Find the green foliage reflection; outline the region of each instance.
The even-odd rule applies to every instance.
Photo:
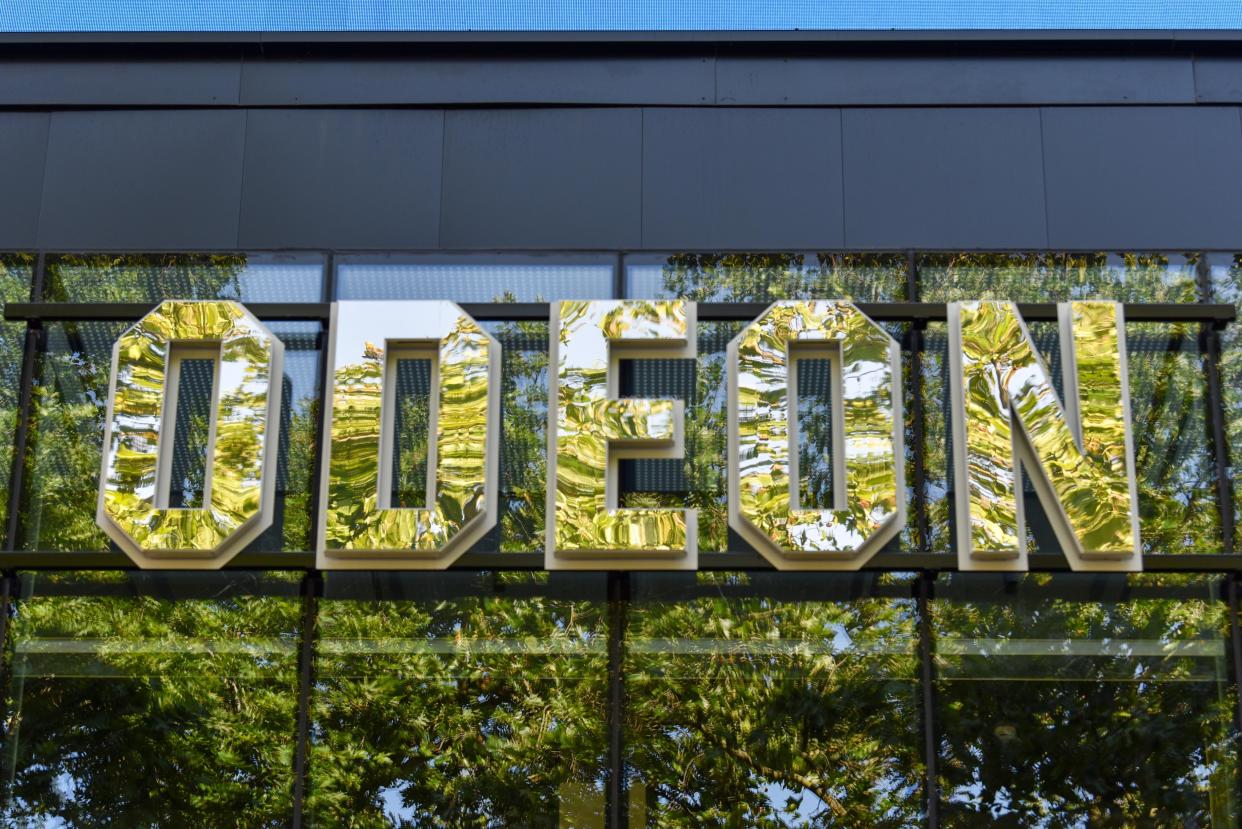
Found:
[[[1203,371],[1196,339],[1198,327],[1181,324],[1131,323],[1126,325],[1136,469],[1139,480],[1141,534],[1143,553],[1221,552],[1219,514],[1213,482],[1212,449],[1205,430],[1206,402]],[[1098,299],[1126,302],[1195,302],[1198,298],[1195,257],[1157,254],[1018,254],[972,253],[923,257],[919,265],[922,298],[926,301],[989,299],[1040,302]],[[947,334],[943,324],[929,325],[923,368],[925,428],[924,456],[929,529],[928,550],[951,551],[952,505],[950,487],[952,476],[945,449],[949,440]],[[1044,518],[1027,482],[1028,549],[1058,550]],[[1032,334],[1060,386],[1060,367],[1055,326],[1040,323],[1031,326]]]
[[[943,825],[953,827],[1224,827],[1236,825],[1236,738],[1232,723],[1233,699],[1225,653],[1225,608],[1211,579],[1179,576],[1030,575],[1026,577],[962,574],[941,577],[932,605],[937,657]]]
[[[25,324],[0,322],[0,522],[7,521],[9,489],[9,473],[13,459],[13,438],[15,430],[23,347],[25,338]],[[7,302],[21,302],[29,299],[34,266],[34,256],[26,254],[0,254],[0,313]]]
[[[82,551],[108,549],[107,537],[95,526],[95,494],[98,483],[112,344],[127,324],[96,322],[47,324],[36,368],[30,445],[27,458],[28,480],[22,518],[22,549]],[[170,296],[181,299],[248,298],[252,282],[270,277],[265,266],[248,265],[245,257],[130,257],[97,255],[59,257],[48,262],[48,297],[54,301],[153,302]],[[269,326],[286,344],[281,413],[275,526],[250,546],[262,550],[309,550],[311,543],[310,490],[318,421],[318,323],[274,323]],[[322,269],[302,264],[276,273],[292,296],[306,293],[309,282],[317,299]],[[206,423],[206,409],[190,416]]]
[[[8,643],[9,685],[6,690],[0,804],[10,826],[286,826],[291,809],[292,748],[296,709],[297,626],[300,606],[296,575],[192,574],[180,576],[104,572],[26,575]]]
[[[894,827],[916,825],[922,813],[915,609],[908,580],[894,577],[701,573],[694,577],[638,577],[626,631],[626,739],[631,769],[627,784],[644,796],[630,799],[630,827]]]
[[[1231,454],[1231,477],[1233,490],[1235,517],[1242,517],[1242,443],[1242,327],[1236,322],[1226,328],[1222,336],[1221,370],[1227,433],[1227,445]],[[1209,255],[1208,259],[1214,301],[1234,304],[1242,312],[1242,255]],[[1235,522],[1234,550],[1242,549],[1242,522]]]
[[[431,590],[412,577],[333,574],[321,605],[314,717],[313,781],[308,805],[315,826],[492,827],[556,827],[562,794],[569,791],[602,792],[606,754],[607,620],[601,576],[559,578],[550,585],[546,574],[445,574]]]

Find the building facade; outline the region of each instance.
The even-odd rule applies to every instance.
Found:
[[[0,465],[2,480],[0,813],[9,826],[1050,827],[1236,827],[1242,807],[1238,512],[1242,490],[1242,339],[1233,317],[1242,293],[1242,59],[1235,33],[729,33],[677,34],[0,35],[0,292]],[[332,301],[453,299],[502,343],[500,523],[444,572],[320,571],[314,566],[325,359]],[[955,551],[948,325],[933,308],[964,298],[1030,302],[1031,334],[1058,378],[1061,358],[1047,303],[1103,298],[1124,303],[1143,573],[1070,572],[1030,481],[1025,482],[1030,573],[961,573]],[[726,523],[725,349],[744,323],[774,299],[850,298],[875,308],[902,351],[908,518],[903,533],[856,573],[778,573]],[[95,524],[112,346],[125,328],[163,298],[242,300],[285,344],[275,523],[221,571],[138,570]],[[697,358],[623,362],[621,394],[685,400],[685,460],[623,460],[618,476],[623,506],[690,506],[700,510],[697,572],[544,570],[549,301],[610,298],[698,300]],[[413,358],[398,365],[391,502],[425,504],[431,367]],[[170,506],[203,504],[213,381],[211,360],[182,362]],[[801,503],[833,501],[831,368],[811,360],[797,376]]]

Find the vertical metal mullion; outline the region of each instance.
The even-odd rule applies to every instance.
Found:
[[[918,577],[916,602],[919,619],[919,647],[923,745],[925,764],[926,826],[930,829],[938,829],[939,823],[938,739],[936,721],[936,710],[934,649],[929,606],[935,573],[931,571],[922,571]]]
[[[926,321],[913,322],[908,332],[911,398],[910,405],[914,447],[912,484],[918,549],[929,552],[928,537],[928,513],[926,499],[925,442],[925,417],[922,376],[922,359]],[[916,252],[910,250],[907,254],[907,297],[910,302],[921,302],[921,286],[918,273]]]
[[[613,298],[616,299],[626,298],[625,253],[617,252],[615,268],[613,278]]]
[[[311,715],[310,710],[314,678],[314,662],[319,598],[322,594],[322,579],[319,573],[312,572],[305,575],[300,586],[303,604],[299,635],[297,705],[294,765],[292,828],[299,829],[304,826],[306,817],[305,802],[309,779],[309,764]]]
[[[1232,571],[1226,578],[1225,587],[1229,618],[1229,637],[1231,674],[1235,704],[1234,709],[1235,730],[1234,739],[1237,757],[1242,757],[1242,630],[1239,618],[1239,595],[1238,574]],[[1235,768],[1235,783],[1242,791],[1242,764]]]
[[[15,592],[17,576],[12,572],[6,571],[0,574],[0,723],[8,724],[12,722],[8,706],[11,699],[17,711],[21,703],[15,689],[11,689],[9,685],[13,670],[7,638],[9,617],[11,612],[12,598]],[[0,782],[0,811],[7,805],[6,794],[12,799],[12,787],[5,782]],[[7,724],[1,731],[9,744],[8,749],[16,749],[15,737]],[[15,775],[17,765],[10,760],[7,764]],[[0,770],[6,764],[0,762]]]
[[[8,698],[8,679],[10,667],[7,657],[7,629],[16,578],[15,574],[11,572],[0,573],[0,722],[8,722],[7,707],[4,703]]]
[[[306,815],[305,804],[309,781],[309,763],[311,718],[310,711],[314,678],[314,662],[319,600],[323,593],[322,575],[316,570],[311,570],[302,579],[302,597],[303,603],[299,642],[296,735],[294,767],[292,827],[298,829],[305,825]],[[320,496],[325,442],[323,408],[315,431],[314,464],[310,505],[312,524],[312,549],[318,549]],[[320,401],[331,393],[327,371],[330,317],[321,322],[321,351],[318,377]],[[323,281],[323,300],[330,303],[335,300],[336,269],[335,256],[330,252],[326,257]]]
[[[607,787],[605,794],[606,826],[610,829],[624,829],[627,822],[624,742],[624,724],[625,702],[624,674],[625,638],[630,592],[629,573],[611,571],[608,575],[608,704],[607,719],[608,741],[608,764]]]
[[[19,396],[14,437],[14,447],[9,476],[9,496],[7,504],[5,550],[12,551],[17,548],[20,529],[20,512],[24,487],[25,464],[33,402],[33,387],[36,357],[43,334],[42,322],[28,320],[23,345],[23,353],[19,384]],[[44,278],[46,261],[45,253],[40,252],[37,257],[30,292],[31,302],[37,302],[43,299]]]
[[[6,571],[0,574],[0,651],[2,651],[6,636],[10,605],[13,593],[13,583],[16,578],[14,572]]]
[[[312,549],[318,549],[319,540],[319,515],[325,439],[325,419],[327,407],[324,403],[331,392],[327,368],[330,356],[327,352],[329,341],[330,315],[319,323],[321,327],[320,335],[321,351],[318,377],[320,408],[320,416],[315,428],[316,442],[314,448],[314,461],[310,497],[310,508],[312,523]],[[325,301],[332,303],[335,299],[335,256],[329,252],[325,265],[326,269],[323,286]]]
[[[1223,554],[1232,554],[1234,547],[1235,517],[1232,484],[1229,472],[1229,452],[1222,381],[1220,369],[1221,351],[1219,331],[1211,324],[1205,323],[1200,326],[1199,344],[1208,395],[1207,430],[1213,445],[1213,454]],[[1196,266],[1201,302],[1210,302],[1212,298],[1210,267],[1205,257],[1201,257]]]

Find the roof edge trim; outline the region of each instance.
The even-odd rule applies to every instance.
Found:
[[[135,45],[388,44],[576,44],[595,43],[628,44],[809,43],[924,43],[935,44],[958,43],[1048,43],[1052,42],[1164,44],[1185,43],[1211,43],[1234,44],[1242,42],[1242,29],[1190,30],[1153,29],[1031,30],[957,30],[825,30],[649,31],[423,31],[412,32],[378,31],[253,32],[0,32],[0,43],[40,45]]]

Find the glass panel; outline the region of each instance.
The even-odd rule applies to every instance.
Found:
[[[698,321],[698,360],[642,360],[624,364],[620,388],[625,396],[678,398],[686,401],[685,461],[648,459],[621,462],[621,505],[635,507],[666,507],[689,506],[698,509],[700,553],[727,551],[730,543],[727,521],[727,345],[746,325],[741,322]],[[791,254],[681,254],[666,256],[641,255],[626,258],[627,298],[686,298],[707,302],[766,302],[789,298],[852,298],[862,302],[893,302],[906,300],[906,258],[898,254]],[[829,418],[812,416],[804,422],[814,427],[801,447],[803,498],[812,501],[827,497],[828,464],[810,462],[811,449],[830,444]],[[798,380],[809,413],[826,411],[827,371]],[[890,546],[902,550],[918,549],[916,522],[911,516],[901,537]],[[907,404],[908,499],[912,501],[912,409]],[[885,326],[898,342],[904,342],[904,326]],[[906,396],[909,400],[910,377],[906,374]]]
[[[398,407],[394,413],[391,501],[390,505],[395,508],[424,508],[428,502],[427,487],[432,361],[423,359],[403,359],[397,361],[395,399]]]
[[[572,814],[601,814],[607,749],[607,620],[604,575],[527,573],[373,574],[332,573],[320,609],[308,812],[315,826],[593,826],[565,821]]]
[[[1173,253],[1109,253],[1077,254],[1055,253],[984,253],[936,254],[920,257],[918,265],[922,301],[939,302],[979,299],[1003,299],[1021,302],[1064,302],[1076,300],[1103,299],[1125,302],[1197,302],[1196,256]]]
[[[171,470],[169,492],[169,508],[202,508],[208,464],[207,453],[214,386],[214,361],[207,359],[186,359],[181,362],[178,380],[174,431],[174,453]]]
[[[6,726],[0,734],[0,810],[12,826],[287,826],[292,814],[292,761],[297,705],[298,577],[292,574],[96,572],[24,574],[7,645]]]
[[[11,323],[0,320],[0,527],[7,527],[10,477],[13,459],[13,452],[26,325],[22,323]],[[24,302],[29,300],[35,264],[34,255],[18,254],[0,254],[0,315],[7,302]]]
[[[323,296],[323,263],[317,256],[270,254],[186,255],[182,254],[144,255],[82,254],[57,256],[48,260],[45,294],[48,301],[69,302],[156,302],[166,299],[232,299],[247,302],[319,302]]]
[[[1139,483],[1140,526],[1144,553],[1218,553],[1223,551],[1212,442],[1208,428],[1208,397],[1196,325],[1147,323],[1126,325],[1136,469]]]
[[[1206,390],[1195,324],[1129,323],[1126,331],[1137,474],[1139,478],[1142,545],[1145,553],[1220,552],[1222,548],[1214,486],[1213,451],[1206,425]],[[1039,302],[1103,299],[1134,302],[1197,302],[1196,258],[1177,254],[1012,254],[976,253],[926,256],[919,263],[921,297],[926,301],[939,302],[970,299],[999,299]],[[953,478],[948,393],[947,326],[929,324],[923,363],[923,388],[926,420],[924,450],[929,526],[928,550],[942,552],[953,550]],[[1028,544],[1030,550],[1055,551],[1060,550],[1029,479],[1024,476],[1023,496],[1028,520]],[[1061,369],[1057,325],[1037,322],[1029,328],[1061,391]]]
[[[1230,472],[1233,490],[1235,523],[1234,550],[1242,550],[1242,505],[1242,322],[1235,321],[1225,328],[1222,334],[1221,374],[1228,441]],[[1213,302],[1231,303],[1242,312],[1242,254],[1208,254],[1206,258],[1210,270]]]
[[[628,609],[625,672],[628,827],[782,826],[896,827],[917,825],[924,813],[917,652],[917,615],[910,578],[900,575],[732,573],[704,572],[696,574],[634,575],[633,602]]]
[[[860,302],[898,301],[906,298],[906,269],[904,257],[898,254],[775,253],[771,254],[691,254],[629,256],[626,260],[626,297],[639,299],[684,298],[707,302],[769,302],[782,299],[853,299]]]
[[[955,488],[950,458],[952,449],[952,426],[949,393],[948,329],[944,323],[928,323],[924,335],[921,362],[924,429],[922,445],[912,449],[922,453],[924,469],[923,493],[925,501],[927,536],[923,543],[927,552],[951,553],[955,550],[955,537],[953,533]],[[1035,513],[1028,509],[1026,515],[1029,527]]]
[[[520,552],[543,551],[546,507],[547,405],[548,381],[547,375],[549,324],[541,322],[494,322],[481,324],[502,344],[501,465],[502,512],[499,527],[477,545],[483,549]]]
[[[112,346],[127,323],[99,322],[66,322],[45,325],[45,348],[38,358],[27,470],[28,485],[22,518],[21,550],[99,551],[109,549],[109,541],[94,522]],[[272,527],[247,547],[255,551],[309,550],[312,539],[310,505],[319,414],[320,324],[316,322],[276,322],[267,325],[285,344],[277,483],[276,516]]]
[[[1233,692],[1226,655],[1226,607],[1218,595],[1219,578],[1149,574],[1137,576],[1070,574],[1017,576],[953,574],[941,576],[931,605],[937,652],[937,715],[941,752],[942,824],[947,827],[1237,826],[1236,737],[1232,723]]]
[[[798,477],[799,505],[802,509],[834,509],[833,473],[831,360],[805,358],[797,361],[796,373],[797,433],[799,437]]]
[[[470,256],[457,260],[442,258],[412,260],[378,256],[359,256],[337,261],[336,299],[398,300],[403,299],[447,299],[459,302],[525,302],[612,298],[615,264],[613,258],[560,256],[546,261],[516,261],[502,257]]]

